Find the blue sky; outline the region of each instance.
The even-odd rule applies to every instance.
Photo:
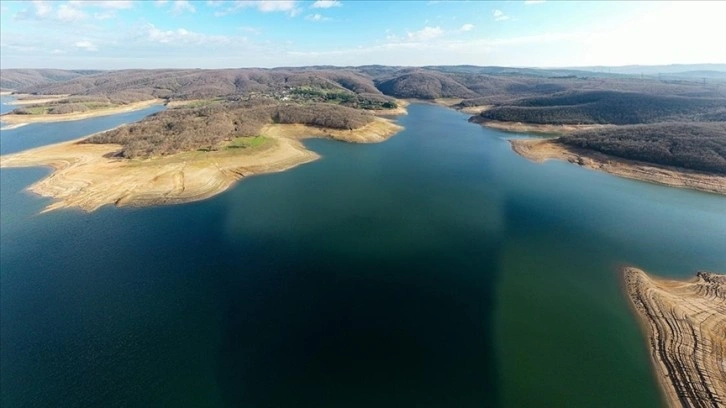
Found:
[[[320,65],[451,65],[458,64],[549,67],[604,65],[694,63],[726,63],[726,2],[659,2],[491,1],[217,1],[154,0],[142,1],[4,1],[0,2],[0,67],[117,69],[124,68],[206,68]]]

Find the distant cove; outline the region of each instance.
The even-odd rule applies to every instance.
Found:
[[[204,201],[166,207],[132,208],[103,207],[92,214],[70,209],[37,215],[50,202],[23,191],[48,172],[39,168],[0,170],[0,321],[2,325],[0,344],[2,406],[402,407],[661,406],[661,398],[651,372],[646,347],[620,287],[618,268],[627,263],[669,278],[691,277],[696,270],[722,271],[726,261],[726,197],[632,181],[561,162],[533,163],[513,153],[506,138],[520,137],[467,122],[469,115],[430,104],[411,104],[408,115],[395,120],[406,129],[383,143],[362,145],[326,140],[308,140],[304,144],[323,158],[285,172],[250,177],[223,194]],[[57,124],[33,124],[0,133],[1,154],[75,138],[137,120],[163,107],[154,107],[140,112]]]

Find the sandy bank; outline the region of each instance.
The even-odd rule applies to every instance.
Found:
[[[370,112],[376,115],[389,116],[393,116],[408,115],[407,107],[411,104],[406,100],[397,99],[395,102],[398,108],[390,109],[370,110]]]
[[[494,106],[492,105],[477,105],[475,106],[470,106],[459,109],[460,111],[465,113],[474,115],[478,115],[483,112],[492,108]]]
[[[135,111],[147,108],[154,105],[163,104],[164,100],[159,99],[137,102],[110,108],[95,109],[91,111],[66,114],[21,115],[10,113],[4,114],[0,116],[1,121],[10,124],[52,122],[72,121]]]
[[[559,125],[537,124],[531,124],[519,122],[488,121],[480,121],[475,117],[469,120],[482,125],[507,132],[524,133],[529,133],[553,135],[559,135],[581,130],[586,130],[605,127],[610,125]]]
[[[562,160],[588,168],[605,172],[623,177],[675,187],[686,188],[721,194],[726,194],[726,176],[721,176],[683,169],[624,159],[589,150],[576,148],[558,143],[552,139],[517,139],[509,141],[514,151],[522,156],[537,162],[541,162],[551,159]]]
[[[0,96],[4,96],[11,95],[12,93],[12,91],[0,91]]]
[[[9,104],[14,105],[22,105],[41,104],[58,101],[59,100],[65,99],[70,96],[69,94],[61,95],[43,95],[21,94],[15,94],[14,96],[16,99]]]
[[[72,207],[78,207],[86,211],[93,211],[106,204],[114,204],[118,206],[143,206],[182,203],[201,200],[223,192],[239,180],[249,175],[282,171],[319,158],[317,154],[305,148],[299,140],[308,137],[326,137],[353,142],[365,143],[382,141],[401,130],[400,126],[386,119],[377,118],[374,122],[360,129],[350,131],[328,130],[300,125],[270,125],[264,128],[263,133],[270,140],[261,147],[250,149],[224,149],[214,152],[189,152],[163,157],[141,160],[114,159],[113,154],[119,150],[119,145],[79,144],[77,140],[38,148],[18,153],[0,157],[0,167],[17,167],[48,166],[54,169],[52,174],[29,187],[29,191],[56,200],[43,211]]]
[[[659,382],[670,407],[726,407],[726,275],[699,272],[694,280],[686,282],[657,279],[651,277],[641,270],[634,268],[624,268],[625,289],[633,307],[641,321],[646,335],[652,362]]]
[[[18,124],[5,125],[0,127],[0,131],[5,130],[10,130],[14,129],[27,125],[27,123],[16,123]],[[0,122],[0,123],[4,123],[2,122]]]

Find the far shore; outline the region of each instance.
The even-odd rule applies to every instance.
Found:
[[[517,122],[509,122],[488,120],[486,121],[479,121],[474,117],[473,123],[478,123],[484,126],[504,131],[516,133],[528,133],[548,135],[559,135],[576,131],[593,129],[606,127],[612,125],[600,125],[596,124],[578,125],[562,125],[540,124],[536,124]]]
[[[705,173],[672,167],[653,164],[616,157],[589,150],[564,145],[553,139],[515,139],[509,141],[514,151],[524,157],[536,162],[542,162],[552,159],[562,160],[588,168],[605,172],[622,177],[644,181],[675,187],[686,188],[713,193],[726,194],[726,176]]]
[[[726,402],[726,349],[726,276],[700,271],[692,281],[679,281],[656,278],[637,268],[627,267],[623,269],[624,287],[632,308],[641,323],[656,377],[668,405],[672,407],[719,407]]]
[[[59,95],[45,95],[23,94],[12,94],[16,99],[9,104],[14,105],[21,105],[42,104],[56,101],[68,98],[70,96],[69,94]]]
[[[32,192],[55,200],[44,211],[75,207],[90,212],[108,204],[119,206],[145,206],[191,202],[205,199],[225,191],[241,179],[250,175],[282,171],[319,158],[317,154],[305,148],[300,139],[322,137],[357,143],[374,143],[384,141],[403,129],[389,119],[377,117],[372,123],[355,130],[325,129],[302,125],[273,124],[265,126],[260,133],[270,140],[258,148],[242,149],[222,149],[210,152],[194,151],[147,159],[121,159],[113,156],[121,146],[110,144],[99,145],[77,143],[85,138],[37,148],[0,157],[0,168],[46,166],[53,168],[53,173],[27,188]]]
[[[85,112],[65,114],[57,114],[27,115],[8,113],[0,115],[0,121],[10,124],[44,123],[70,121],[80,120],[103,116],[130,112],[147,108],[156,105],[164,104],[164,100],[160,99],[155,99],[137,102],[110,108],[97,109]]]

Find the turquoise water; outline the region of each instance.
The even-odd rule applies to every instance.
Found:
[[[503,133],[466,123],[467,116],[435,105],[415,105],[399,121],[407,129],[383,144],[359,145],[316,139],[305,143],[324,158],[286,172],[252,177],[225,193],[205,201],[176,206],[136,209],[106,207],[88,215],[71,209],[38,215],[47,202],[22,190],[48,172],[44,169],[0,169],[0,346],[0,389],[2,406],[368,407],[372,406],[461,407],[585,406],[589,407],[660,406],[641,335],[620,291],[617,267],[627,262],[665,276],[686,277],[701,269],[726,270],[726,201],[725,197],[626,180],[563,163],[533,164],[512,153]],[[75,128],[52,132],[62,138]],[[8,133],[2,132],[0,143],[4,149]],[[35,124],[24,128],[32,135]]]

